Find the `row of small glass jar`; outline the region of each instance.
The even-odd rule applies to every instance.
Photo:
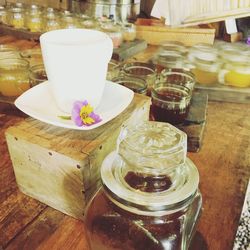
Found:
[[[131,41],[135,40],[136,32],[134,24],[130,23],[116,23],[111,19],[104,17],[96,19],[90,17],[83,14],[72,13],[66,10],[64,11],[59,11],[52,8],[42,8],[37,5],[31,5],[25,6],[19,2],[14,5],[6,6],[0,6],[0,22],[7,25],[11,26],[17,29],[25,29],[31,32],[44,32],[57,29],[66,28],[80,28],[93,29],[100,30],[109,34],[113,41],[115,48],[119,47],[123,41]]]
[[[188,70],[194,74],[197,83],[210,86],[216,84],[220,84],[238,87],[250,87],[250,49],[248,45],[243,43],[231,44],[221,41],[217,41],[213,46],[205,44],[198,44],[188,48],[179,42],[174,42],[168,41],[162,43],[159,49],[152,58],[152,62],[164,68],[172,69],[176,69],[176,68]]]
[[[195,77],[190,71],[186,71],[182,69],[172,69],[170,70],[166,68],[159,71],[156,65],[150,63],[136,62],[126,63],[122,65],[117,64],[114,60],[109,63],[109,68],[107,76],[107,79],[131,89],[136,93],[143,94],[151,96],[152,102],[150,115],[150,119],[153,120],[163,122],[168,122],[172,124],[180,124],[184,122],[188,115],[192,97],[193,90],[195,85]]]

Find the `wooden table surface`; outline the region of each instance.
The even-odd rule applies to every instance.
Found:
[[[203,198],[203,209],[192,249],[228,250],[232,248],[238,224],[248,182],[250,175],[250,104],[223,103],[217,102],[208,102],[207,120],[202,149],[197,153],[188,153],[188,157],[193,160],[200,173],[200,188]],[[0,104],[0,249],[76,249],[87,250],[84,227],[84,223],[61,213],[21,193],[17,187],[11,161],[9,156],[4,133],[7,128],[26,118],[10,106]],[[134,58],[138,60],[146,59],[149,54],[150,49]]]

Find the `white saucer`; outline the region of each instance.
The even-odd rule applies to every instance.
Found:
[[[46,123],[65,128],[80,130],[90,130],[98,127],[106,123],[118,115],[129,105],[132,100],[134,95],[133,91],[121,85],[114,83],[110,81],[106,81],[106,84],[101,102],[95,111],[95,113],[101,117],[102,121],[91,126],[82,126],[80,127],[74,124],[73,120],[65,120],[58,117],[68,115],[59,110],[52,95],[50,90],[50,86],[48,80],[28,90],[16,99],[15,103],[16,107],[28,115],[36,119]]]

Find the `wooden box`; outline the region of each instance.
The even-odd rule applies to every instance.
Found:
[[[198,43],[213,44],[215,36],[215,29],[207,28],[201,28],[197,26],[195,27],[190,27],[176,28],[163,25],[160,21],[156,21],[152,19],[147,20],[143,19],[138,19],[136,23],[136,34],[137,39],[145,40],[149,44],[158,45],[164,41],[179,41],[188,46],[192,46]]]
[[[20,190],[24,193],[64,213],[79,219],[83,219],[84,209],[89,199],[98,187],[100,180],[99,170],[102,162],[106,155],[115,149],[116,145],[116,141],[121,127],[129,123],[135,123],[148,119],[150,102],[150,98],[142,95],[136,95],[127,109],[114,119],[101,127],[92,130],[84,131],[65,129],[50,125],[31,118],[27,118],[22,122],[6,130],[6,138],[9,151],[12,162],[17,183]]]

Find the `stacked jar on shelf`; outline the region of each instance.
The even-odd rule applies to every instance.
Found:
[[[135,40],[136,36],[136,31],[135,27],[133,23],[120,23],[106,17],[97,18],[92,18],[81,13],[73,13],[67,10],[61,10],[61,11],[51,8],[44,8],[40,6],[34,4],[30,5],[25,5],[21,3],[16,3],[10,5],[4,6],[0,6],[0,23],[13,27],[16,29],[27,30],[31,32],[36,32],[41,33],[52,30],[59,29],[76,28],[93,29],[102,31],[108,34],[111,38],[114,44],[114,48],[118,48],[124,42],[130,42]]]

